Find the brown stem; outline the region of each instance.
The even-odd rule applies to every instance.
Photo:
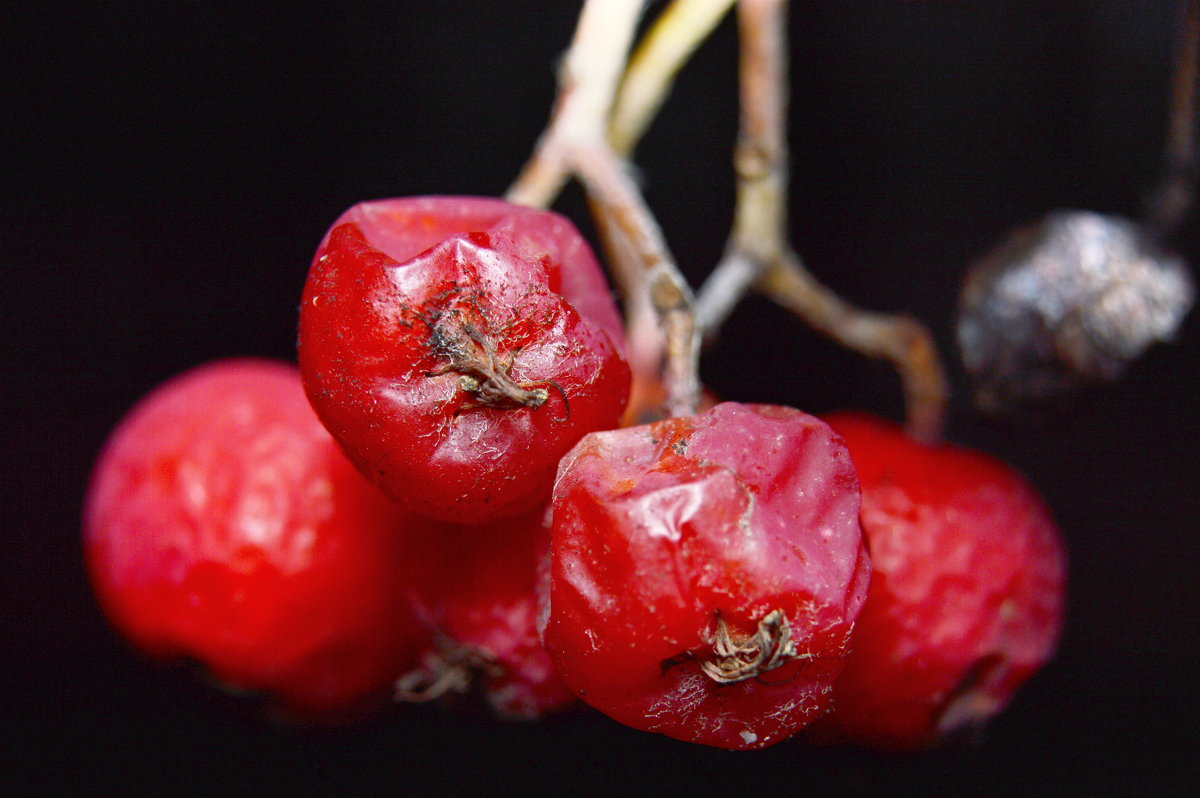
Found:
[[[671,89],[676,74],[734,4],[735,0],[674,0],[658,17],[635,49],[621,82],[609,124],[608,139],[616,152],[624,156],[631,153],[660,109]]]
[[[694,414],[699,397],[698,363],[699,345],[692,308],[692,293],[669,253],[659,227],[622,161],[603,140],[570,151],[570,162],[584,184],[601,227],[615,243],[616,271],[629,305],[647,301],[657,317],[663,340],[665,360],[662,374],[667,412],[673,416]]]
[[[629,308],[649,304],[657,316],[665,354],[663,377],[669,413],[691,414],[698,399],[698,342],[693,321],[691,290],[676,267],[657,224],[627,170],[628,164],[607,144],[608,117],[642,5],[641,0],[587,0],[581,14],[576,33],[560,75],[560,90],[549,126],[540,139],[533,157],[507,196],[512,201],[542,206],[551,202],[568,174],[575,173],[583,182],[599,226],[613,253],[614,276]]]
[[[629,360],[635,392],[637,387],[659,384],[664,359],[665,341],[649,292],[640,284],[646,279],[636,253],[615,225],[615,221],[605,212],[595,197],[589,197],[589,205],[607,260],[614,272],[620,271],[622,275],[617,281],[624,285],[639,284],[639,288],[625,295],[624,318]]]
[[[743,0],[738,9],[741,56],[739,73],[741,102],[740,129],[734,157],[737,180],[737,197],[733,230],[735,246],[758,257],[773,258],[783,253],[786,236],[787,185],[789,165],[786,142],[787,82],[786,0]]]
[[[675,0],[654,22],[630,59],[619,86],[607,126],[609,140],[615,151],[625,157],[632,151],[660,109],[679,70],[718,23],[735,0]],[[581,84],[598,97],[614,93],[612,66],[623,62],[624,51],[617,52],[621,39],[632,36],[631,15],[635,24],[637,10],[626,4],[595,5],[582,13],[571,52],[560,76],[560,90],[547,132],[540,138],[535,151],[506,195],[510,201],[534,207],[549,207],[560,194],[570,175],[561,141],[551,134],[555,119],[569,103],[569,94],[580,90]],[[599,48],[592,42],[605,34],[606,27],[616,29]],[[598,17],[600,7],[610,16]],[[578,77],[595,73],[599,78]]]
[[[1164,152],[1165,174],[1153,198],[1148,214],[1148,227],[1157,238],[1165,238],[1175,231],[1192,204],[1196,169],[1196,114],[1197,74],[1200,69],[1200,0],[1187,0],[1184,6],[1171,86],[1167,139]]]
[[[537,143],[533,154],[505,196],[514,203],[543,208],[553,203],[569,177],[568,151],[577,141],[603,137],[607,128],[607,119],[642,9],[643,0],[587,0],[581,12],[572,43],[563,60],[559,75],[559,90],[549,124]]]
[[[916,438],[932,442],[940,437],[947,391],[946,381],[933,337],[921,323],[909,316],[876,314],[853,306],[822,285],[809,273],[786,239],[788,156],[786,145],[787,71],[786,0],[741,0],[738,8],[742,55],[740,68],[741,120],[735,163],[737,178],[737,205],[727,253],[700,292],[696,305],[698,323],[706,335],[716,331],[751,284],[806,322],[859,354],[888,359],[900,373],[906,402],[907,430]]]
[[[947,384],[934,340],[926,327],[914,318],[900,314],[879,314],[856,308],[819,283],[805,268],[798,256],[790,252],[781,260],[771,263],[760,277],[757,287],[775,302],[790,310],[814,328],[862,355],[889,360],[899,373],[905,398],[907,431],[913,438],[932,443],[940,438],[947,395]]]
[[[739,63],[740,127],[734,157],[736,180],[735,216],[726,255],[703,286],[697,301],[698,326],[707,334],[714,334],[769,261],[778,260],[786,249],[785,219],[787,203],[788,156],[786,146],[786,116],[787,98],[786,3],[781,0],[744,0],[737,6],[741,55]]]

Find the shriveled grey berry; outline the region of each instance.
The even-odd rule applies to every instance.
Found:
[[[1151,344],[1171,339],[1193,303],[1196,290],[1185,262],[1159,249],[1140,226],[1123,218],[1082,211],[1057,211],[1031,227],[1020,229],[969,269],[960,300],[957,334],[963,364],[976,383],[976,401],[983,410],[1000,413],[1043,402],[1085,385],[1114,380]]]

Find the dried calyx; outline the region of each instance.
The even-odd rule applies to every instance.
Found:
[[[425,703],[451,693],[466,694],[474,684],[476,674],[495,677],[501,673],[500,667],[492,659],[479,649],[455,645],[443,642],[438,653],[427,653],[422,666],[398,678],[394,684],[394,697],[397,702]]]
[[[732,684],[756,677],[781,666],[792,660],[799,658],[795,643],[791,638],[790,624],[782,610],[776,608],[760,621],[754,634],[741,640],[735,640],[722,617],[718,614],[716,620],[716,629],[712,642],[715,658],[701,663],[701,670],[719,684]]]
[[[449,360],[447,364],[427,374],[431,377],[452,373],[460,374],[459,389],[475,397],[475,402],[463,408],[487,407],[497,409],[513,409],[521,407],[538,408],[550,397],[547,387],[530,387],[517,382],[510,376],[515,357],[511,352],[504,358],[498,356],[493,342],[470,321],[454,324],[447,324],[440,321],[431,324],[431,347]]]

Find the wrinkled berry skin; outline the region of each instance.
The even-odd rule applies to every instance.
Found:
[[[792,408],[724,403],[703,414],[586,436],[563,460],[554,490],[550,569],[544,600],[543,639],[566,684],[588,703],[624,724],[688,741],[732,749],[760,748],[779,742],[827,710],[830,685],[840,669],[855,617],[866,593],[870,569],[858,526],[858,483],[845,448],[825,423]],[[718,663],[718,625],[724,623],[734,641],[746,641],[773,611],[783,612],[795,647],[794,655],[741,681],[721,684],[704,669]]]
[[[498,716],[508,720],[534,720],[575,705],[577,700],[560,679],[540,639],[536,623],[538,608],[536,589],[539,560],[549,533],[543,524],[546,511],[540,509],[534,513],[476,527],[454,526],[428,540],[424,562],[430,576],[423,595],[436,629],[434,648],[416,682],[433,683],[444,667],[464,668],[462,687],[475,686]]]
[[[147,395],[116,428],[97,462],[86,500],[84,542],[87,565],[98,600],[116,629],[153,658],[196,660],[230,687],[263,691],[291,715],[316,716],[356,711],[378,698],[383,707],[394,676],[414,663],[428,637],[411,610],[405,538],[420,521],[397,507],[355,470],[309,408],[295,366],[268,360],[214,361],[177,377]]]
[[[929,446],[909,439],[897,425],[861,414],[837,414],[825,419],[845,439],[862,483],[862,525],[874,566],[869,594],[857,624],[845,670],[834,686],[835,711],[814,727],[815,737],[891,750],[911,750],[927,747],[953,731],[977,727],[1002,709],[1025,680],[1052,657],[1062,622],[1066,569],[1065,551],[1054,523],[1043,503],[1019,474],[997,460],[977,452],[943,445]]]
[[[630,376],[624,357],[620,320],[594,257],[574,227],[559,215],[484,198],[424,197],[360,203],[339,217],[318,249],[303,293],[299,326],[299,360],[306,390],[319,416],[363,473],[417,513],[456,523],[480,523],[535,510],[548,497],[559,458],[585,433],[617,425],[628,396]]]

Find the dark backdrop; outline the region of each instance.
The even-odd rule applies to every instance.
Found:
[[[729,755],[631,731],[592,715],[518,727],[424,707],[341,733],[303,734],[262,723],[221,697],[136,658],[108,628],[91,599],[79,552],[79,505],[90,464],[110,428],[139,396],[167,377],[209,359],[240,354],[292,357],[297,298],[314,245],[341,210],[361,198],[426,193],[501,194],[523,161],[548,114],[556,58],[569,40],[577,4],[569,2],[6,2],[0,10],[0,249],[4,448],[0,717],[18,733],[2,780],[48,792],[339,794],[359,792],[545,790],[558,795],[644,784],[657,794],[1180,793],[1200,789],[1197,723],[1197,398],[1200,331],[1193,313],[1176,345],[1153,350],[1120,385],[1092,396],[1048,425],[994,425],[971,414],[959,371],[949,437],[1000,455],[1027,473],[1058,514],[1072,554],[1070,611],[1059,655],[975,746],[907,758],[782,745],[758,754]],[[951,356],[953,308],[962,267],[1015,225],[1062,206],[1136,215],[1159,170],[1175,4],[1164,0],[893,2],[796,2],[793,17],[793,234],[813,269],[839,291],[870,308],[910,310],[928,321]],[[688,275],[699,280],[716,260],[730,221],[736,46],[730,24],[698,56],[638,155],[646,193]],[[854,405],[898,417],[898,382],[886,367],[838,350],[759,299],[739,310],[703,364],[704,378],[725,398],[794,404],[815,412]],[[588,228],[577,191],[558,206]],[[1195,261],[1196,225],[1189,221],[1179,245]]]

